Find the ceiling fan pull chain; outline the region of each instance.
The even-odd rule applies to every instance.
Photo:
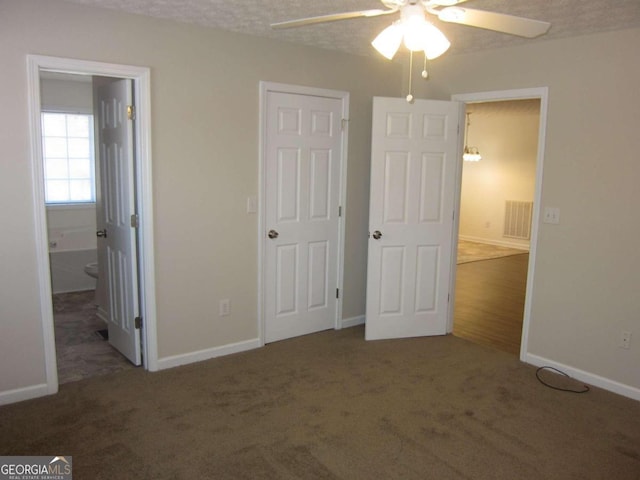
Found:
[[[427,55],[425,51],[423,70],[421,74],[423,79],[427,79],[428,78],[427,65]]]
[[[412,103],[414,99],[413,95],[412,94],[412,81],[413,59],[413,51],[410,51],[409,73],[409,92],[407,96],[406,95],[406,100],[408,103]]]

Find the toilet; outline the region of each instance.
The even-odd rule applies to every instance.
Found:
[[[98,279],[99,271],[97,262],[93,262],[86,265],[85,264],[84,271],[85,273],[95,279]]]
[[[99,277],[99,266],[98,262],[93,262],[85,265],[84,270],[85,273],[96,280],[95,290],[94,303],[98,308],[100,304],[100,297],[99,293],[100,289],[100,284],[103,283]]]

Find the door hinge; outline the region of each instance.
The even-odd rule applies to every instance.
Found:
[[[138,316],[139,317],[135,317],[134,321],[134,325],[135,329],[141,329],[143,324],[143,318]]]
[[[131,105],[128,105],[127,108],[127,118],[130,120],[134,120],[135,118],[135,106]]]
[[[342,206],[339,206],[338,209],[338,217],[342,217]]]
[[[337,299],[341,298],[339,296],[339,288],[336,288],[336,299]]]
[[[139,216],[136,214],[132,214],[130,218],[130,223],[132,228],[138,228],[139,226]]]
[[[341,121],[341,130],[344,130],[347,125],[348,125],[349,119],[345,118],[342,118]]]

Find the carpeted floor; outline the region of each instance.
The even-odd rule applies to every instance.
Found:
[[[535,369],[510,356],[452,336],[365,342],[361,327],[306,336],[271,344],[260,349],[156,373],[135,369],[63,385],[58,395],[0,407],[0,451],[4,455],[72,455],[76,479],[342,479],[347,480],[370,479],[511,479],[639,479],[640,469],[640,403],[599,389],[578,396],[543,387],[535,378]]]
[[[458,239],[458,247],[457,264],[461,264],[466,263],[484,260],[499,258],[507,256],[524,254],[528,253],[528,250],[524,250],[501,246]]]
[[[57,294],[53,295],[54,329],[55,333],[56,353],[59,383],[63,384],[109,373],[135,368],[130,362],[111,346],[99,332],[106,328],[106,324],[97,317],[94,301],[95,291],[86,291]]]

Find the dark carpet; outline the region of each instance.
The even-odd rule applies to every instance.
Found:
[[[534,368],[521,363],[511,355],[489,349],[452,336],[370,342],[364,342],[362,328],[350,328],[286,340],[252,351],[156,373],[135,369],[62,385],[58,395],[0,407],[0,451],[2,455],[72,455],[75,479],[383,479],[640,479],[640,403],[596,388],[585,394],[571,394],[549,389],[537,381]]]

